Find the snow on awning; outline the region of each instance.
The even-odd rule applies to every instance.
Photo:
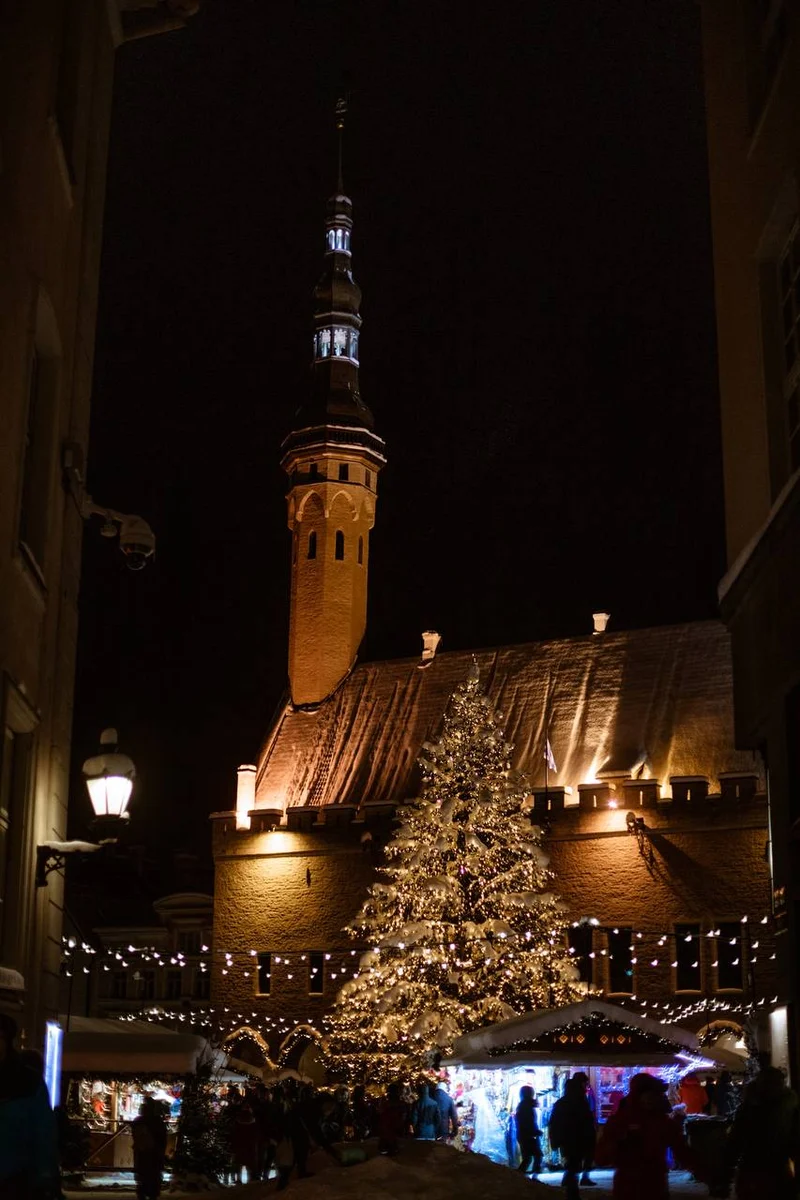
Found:
[[[71,1017],[64,1038],[62,1071],[66,1073],[89,1075],[132,1074],[185,1075],[194,1071],[203,1055],[211,1052],[207,1040],[199,1035],[176,1032],[146,1021],[124,1021]],[[63,1017],[62,1024],[67,1028],[67,1020]]]

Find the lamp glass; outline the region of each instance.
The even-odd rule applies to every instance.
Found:
[[[133,785],[132,780],[126,776],[116,775],[107,775],[86,779],[87,787],[96,817],[109,816],[122,817],[126,811]]]

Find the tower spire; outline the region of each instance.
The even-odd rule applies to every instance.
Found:
[[[346,97],[338,97],[335,108],[336,126],[338,137],[338,162],[337,185],[337,192],[340,196],[344,193],[343,176],[343,133],[345,125],[345,117],[348,110],[348,103]]]

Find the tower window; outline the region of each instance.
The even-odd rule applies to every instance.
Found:
[[[327,230],[327,248],[329,252],[336,251],[346,253],[350,253],[350,230],[343,228],[338,227]]]
[[[345,554],[345,540],[343,531],[336,531],[335,540],[335,560],[344,560]]]
[[[340,463],[338,470],[338,476],[340,481],[349,481],[349,464],[345,463]]]
[[[317,535],[315,531],[309,533],[308,540],[307,559],[315,559],[317,551]]]
[[[359,565],[363,565],[363,551],[364,547],[363,536],[359,536],[358,543],[358,556],[357,560]]]
[[[324,359],[331,356],[348,358],[357,363],[358,359],[358,331],[347,327],[337,326],[332,329],[326,328],[317,331],[314,337],[314,355],[317,360]]]
[[[700,924],[677,924],[675,928],[676,950],[675,957],[676,965],[675,986],[677,991],[701,991],[700,942]]]
[[[348,330],[344,328],[339,327],[334,329],[333,334],[333,352],[335,357],[346,357],[348,346]]]
[[[298,536],[296,532],[292,539],[292,562],[295,563],[297,562],[298,552]]]
[[[370,470],[365,470],[365,485],[369,490],[372,485],[372,476]]]
[[[257,978],[258,994],[265,996],[270,995],[271,989],[271,953],[267,952],[258,955],[258,971]]]
[[[320,478],[319,467],[318,463],[314,462],[310,464],[309,471],[309,479],[314,482]]]
[[[324,990],[324,957],[322,952],[311,952],[309,955],[309,974],[308,987],[309,995],[322,995]]]
[[[593,960],[592,956],[593,942],[593,927],[588,924],[579,924],[569,928],[567,932],[568,940],[568,946],[571,960],[578,968],[580,981],[586,983],[593,983]]]
[[[632,929],[628,928],[619,928],[609,932],[608,937],[609,961],[609,992],[614,993],[632,994],[634,990],[633,981]]]
[[[719,990],[741,990],[743,986],[743,962],[744,940],[742,927],[739,922],[720,923],[717,941],[717,984]]]

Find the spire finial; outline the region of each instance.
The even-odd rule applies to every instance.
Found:
[[[348,108],[347,98],[343,96],[337,99],[335,109],[336,127],[338,135],[338,173],[337,184],[338,194],[343,194],[342,148],[345,119]]]

